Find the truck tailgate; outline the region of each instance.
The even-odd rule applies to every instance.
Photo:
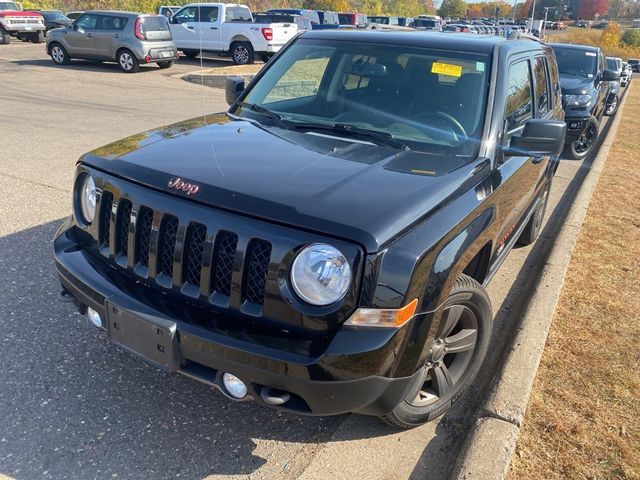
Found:
[[[296,24],[292,23],[274,23],[267,25],[272,29],[273,35],[273,40],[269,43],[276,45],[282,45],[286,43],[298,33],[298,28]]]

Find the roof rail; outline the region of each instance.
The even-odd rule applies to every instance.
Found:
[[[518,31],[514,30],[508,35],[507,39],[510,40],[531,40],[542,44],[546,43],[541,39],[531,34],[526,33],[522,33]]]

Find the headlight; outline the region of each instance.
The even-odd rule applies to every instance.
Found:
[[[571,106],[589,106],[591,102],[591,95],[564,95],[565,104]]]
[[[79,196],[80,209],[83,221],[88,224],[90,224],[94,221],[96,206],[96,189],[94,181],[90,175],[86,175],[81,184]]]
[[[294,260],[291,273],[291,282],[296,293],[305,301],[313,305],[329,305],[343,298],[346,294],[350,286],[352,277],[350,266],[346,257],[337,249],[327,244],[313,244],[300,252]]]

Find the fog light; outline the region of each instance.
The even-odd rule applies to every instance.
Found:
[[[223,375],[223,383],[225,388],[230,395],[235,398],[240,399],[246,396],[247,392],[247,386],[238,378],[234,375],[226,372]]]
[[[146,64],[147,63],[151,62],[151,56],[147,55],[145,57]]]
[[[102,328],[102,321],[100,316],[97,311],[89,307],[88,309],[87,307],[87,316],[92,325],[96,327],[97,328]]]

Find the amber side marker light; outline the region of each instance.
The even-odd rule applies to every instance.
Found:
[[[345,325],[375,327],[398,328],[403,325],[414,316],[418,303],[418,299],[414,299],[403,307],[399,309],[384,309],[360,308],[354,312],[351,316],[345,323]]]

